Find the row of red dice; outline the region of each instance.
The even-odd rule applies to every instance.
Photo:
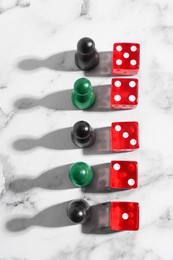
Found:
[[[137,74],[139,69],[140,59],[140,45],[135,43],[115,43],[114,45],[112,59],[112,73],[113,75],[124,76],[132,76]],[[128,109],[136,107],[138,103],[138,81],[137,79],[125,78],[114,78],[113,80],[112,78],[111,91],[111,107],[115,109]]]
[[[114,45],[112,59],[112,74],[120,76],[132,76],[138,74],[140,59],[140,45],[135,43],[115,43]],[[138,103],[138,79],[126,78],[113,78],[111,86],[111,107],[115,109],[128,109],[135,108]],[[112,202],[110,209],[110,225],[112,230],[139,230],[139,204],[135,202]],[[112,151],[127,151],[134,150],[139,148],[139,137],[138,122],[113,122],[111,128],[110,135]],[[138,163],[133,161],[111,161],[110,182],[110,187],[122,189],[137,188],[138,174]]]

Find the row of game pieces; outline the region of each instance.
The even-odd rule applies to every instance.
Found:
[[[108,202],[99,207],[99,210],[103,223],[100,228],[108,228],[111,230],[138,230],[139,226],[139,204],[136,202]],[[112,58],[112,74],[119,76],[132,76],[138,73],[140,58],[140,45],[136,43],[115,43],[113,47]],[[114,109],[127,109],[136,107],[138,103],[138,80],[130,78],[113,78],[111,84],[110,107]],[[138,122],[113,122],[110,129],[110,138],[111,150],[116,152],[129,151],[134,150],[139,148],[139,143]],[[108,189],[126,189],[137,188],[138,172],[138,164],[134,161],[112,161],[110,165],[110,171]],[[97,66],[99,62],[99,54],[96,49],[94,41],[92,39],[85,37],[80,40],[77,45],[77,51],[75,55],[75,62],[78,68],[82,70],[90,70]],[[84,110],[89,109],[94,103],[97,97],[96,96],[90,81],[85,78],[80,78],[75,82],[73,91],[72,92],[72,103],[76,108]],[[93,145],[97,137],[97,134],[93,128],[85,121],[78,121],[73,127],[71,134],[72,141],[78,148],[85,148]],[[87,164],[83,162],[79,162],[71,165],[69,169],[69,177],[73,184],[78,187],[85,187],[91,184],[95,175],[93,169]],[[74,200],[69,205],[67,211],[67,215],[73,223],[87,223],[92,217],[91,208],[87,202],[83,200]]]
[[[74,200],[70,202],[67,208],[67,215],[71,221],[75,224],[85,224],[91,227],[91,231],[94,233],[95,230],[99,230],[99,233],[109,233],[112,231],[120,231],[131,230],[135,231],[139,229],[139,204],[135,202],[118,202],[114,201],[112,202],[108,202],[92,206],[85,200],[81,199],[82,200]]]
[[[131,109],[136,107],[138,103],[138,79],[124,78],[113,78],[111,82],[110,93],[110,107],[113,109]],[[92,107],[94,104],[97,98],[93,87],[92,86],[91,82],[86,78],[80,78],[74,83],[74,87],[72,93],[72,102],[73,104],[77,109],[86,110]],[[103,95],[102,99],[107,99],[107,97]],[[101,85],[100,88],[102,87]]]
[[[138,122],[130,121],[132,122],[113,122],[110,128],[110,142],[111,150],[115,152],[118,152],[131,151],[139,148],[139,141],[138,126]],[[92,146],[95,142],[97,138],[97,134],[95,130],[91,127],[89,123],[85,121],[79,121],[74,124],[74,125],[72,129],[71,136],[71,138],[73,142],[77,147],[82,148],[86,148]]]
[[[109,169],[109,173],[105,172],[107,176],[102,175],[103,180],[105,180],[105,184],[104,187],[105,191],[108,191],[114,189],[128,189],[137,188],[138,184],[138,163],[135,161],[129,161],[115,160],[110,162]],[[73,163],[69,168],[68,175],[69,173],[69,178],[73,184],[74,186],[82,188],[84,187],[91,186],[94,181],[95,173],[93,168],[86,163],[84,162],[76,162],[78,163]]]
[[[115,75],[122,76],[120,75],[127,76],[132,76],[137,74],[139,69],[140,61],[140,45],[136,43],[115,43],[113,47],[112,58],[112,74]],[[97,66],[99,62],[99,52],[96,50],[94,41],[91,38],[85,37],[80,40],[79,41],[77,45],[77,51],[75,55],[75,62],[78,68],[85,71],[86,70],[90,70]]]

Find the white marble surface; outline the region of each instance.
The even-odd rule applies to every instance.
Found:
[[[172,85],[173,77],[172,71],[173,49],[173,2],[169,0],[69,0],[0,0],[0,193],[0,260],[101,260],[162,260],[173,260],[173,162],[172,158],[173,136],[173,89]],[[139,106],[134,110],[118,112],[105,111],[101,112],[95,111],[87,112],[72,110],[68,98],[69,92],[63,90],[71,89],[75,80],[83,75],[83,72],[76,71],[72,58],[76,43],[82,36],[88,36],[93,38],[99,51],[111,51],[114,42],[126,41],[131,42],[139,42],[141,46],[141,67],[138,76],[140,83],[140,91]],[[136,232],[125,232],[103,235],[83,233],[80,225],[72,226],[64,226],[63,210],[68,200],[84,197],[91,205],[103,202],[116,200],[127,201],[138,201],[140,205],[140,230]],[[82,193],[80,189],[72,189],[66,178],[62,178],[62,172],[67,164],[82,160],[91,165],[109,162],[114,159],[130,159],[139,161],[139,188],[135,190],[109,193]],[[110,126],[112,121],[138,120],[140,124],[140,138],[141,148],[133,153],[111,154],[84,153],[80,150],[72,148],[61,129],[70,127],[80,119],[86,120],[95,128]],[[88,75],[94,86],[110,84],[111,76]]]

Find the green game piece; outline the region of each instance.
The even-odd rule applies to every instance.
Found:
[[[79,78],[74,84],[74,88],[72,92],[72,102],[75,107],[79,109],[84,110],[90,108],[94,104],[96,97],[96,96],[90,81],[88,79],[84,78]]]
[[[69,177],[71,181],[75,186],[80,187],[84,187],[90,184],[93,178],[93,171],[91,167],[87,164],[83,162],[79,162],[72,164],[69,169]]]

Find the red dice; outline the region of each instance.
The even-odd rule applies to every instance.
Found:
[[[123,78],[114,78],[112,79],[111,90],[111,96],[110,94],[111,102],[111,107],[114,109],[129,109],[134,108],[137,106],[138,102],[138,81],[137,79]]]
[[[129,151],[134,150],[139,148],[139,141],[138,126],[138,122],[113,122],[110,131],[110,135],[111,147],[112,151],[118,152],[119,151]]]
[[[139,228],[139,204],[136,202],[112,202],[110,208],[110,226],[111,230],[121,231],[122,230],[138,230]]]
[[[121,161],[117,160],[115,161],[111,161],[110,168],[110,188],[115,189],[113,188],[122,189],[126,189],[137,188],[138,182],[138,163],[135,161]]]
[[[131,75],[135,75],[138,73],[140,60],[140,45],[136,43],[115,43],[113,47],[112,64],[112,74],[117,75],[126,75],[124,76]]]

